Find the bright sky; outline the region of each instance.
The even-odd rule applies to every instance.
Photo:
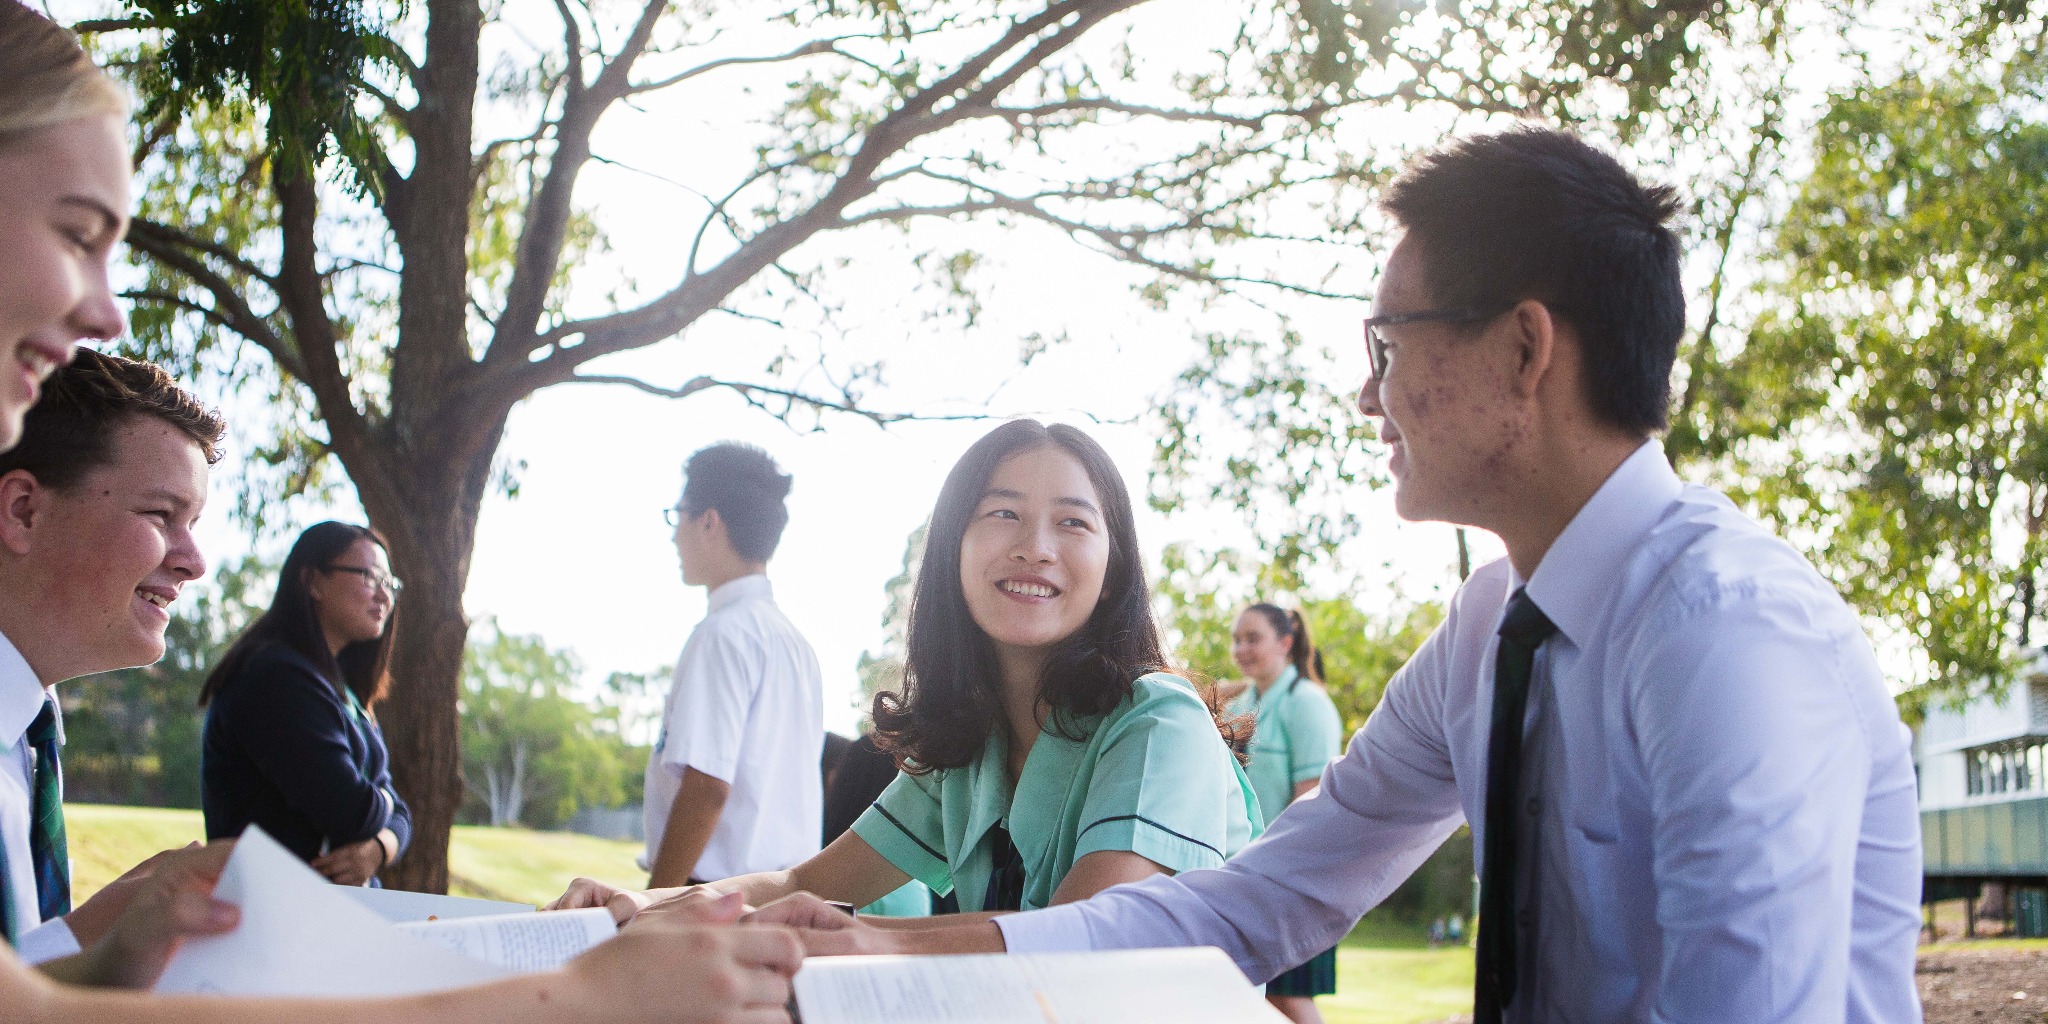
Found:
[[[500,455],[524,462],[518,498],[491,497],[485,507],[466,601],[471,615],[576,651],[594,680],[613,670],[643,671],[671,662],[704,608],[704,591],[682,586],[661,510],[676,502],[683,459],[705,443],[734,438],[767,448],[795,476],[790,527],[770,568],[780,604],[814,644],[825,672],[827,726],[843,733],[855,729],[856,660],[879,643],[885,581],[899,571],[906,535],[928,515],[941,479],[957,457],[991,422],[904,423],[884,430],[851,416],[828,416],[821,431],[795,431],[720,390],[676,402],[613,386],[548,389],[515,411]],[[1151,408],[1192,358],[1198,328],[1259,323],[1230,308],[1153,310],[1130,295],[1138,274],[1045,233],[978,231],[938,224],[903,236],[880,231],[819,248],[851,260],[820,280],[845,305],[829,323],[798,311],[783,327],[717,315],[657,348],[599,366],[674,387],[704,372],[766,382],[765,362],[785,344],[802,360],[826,347],[835,365],[882,359],[885,384],[868,390],[867,404],[886,411],[961,411],[994,394],[990,412],[1070,422],[1089,430],[1115,456],[1133,493],[1143,496],[1153,453]],[[673,278],[685,239],[705,207],[689,188],[715,194],[753,161],[747,139],[789,73],[777,69],[648,101],[605,122],[596,150],[635,169],[597,167],[584,177],[577,198],[609,235],[612,251],[578,265],[574,283],[580,302],[622,286],[654,287]],[[1358,491],[1349,506],[1366,526],[1341,559],[1375,595],[1424,599],[1446,595],[1456,582],[1453,531],[1441,524],[1403,524],[1391,512],[1391,491]],[[1138,50],[1159,61],[1204,45],[1226,45],[1235,5],[1218,0],[1174,0],[1136,22]],[[971,330],[956,319],[922,319],[931,299],[909,257],[966,246],[989,255],[976,279],[986,307]],[[1366,371],[1358,325],[1367,303],[1277,298],[1313,344],[1330,346],[1330,384],[1351,388]],[[1140,506],[1138,530],[1156,574],[1158,549],[1183,539],[1209,550],[1247,541],[1237,509],[1215,509],[1167,520]],[[249,539],[220,511],[203,531],[219,563],[248,549]],[[538,42],[550,39],[552,7],[515,0],[507,24]],[[1062,331],[1071,339],[1018,370],[1019,338]],[[1367,296],[1373,259],[1358,261],[1330,287]],[[215,474],[215,508],[230,507],[238,461],[233,455]],[[60,0],[52,5],[60,19],[93,16],[107,5],[97,0]],[[1442,125],[1407,123],[1381,138],[1433,139]],[[1492,537],[1475,536],[1475,563],[1499,553]],[[332,514],[360,520],[360,511],[345,503]],[[734,52],[762,52],[740,38]]]

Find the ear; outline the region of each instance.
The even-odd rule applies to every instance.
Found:
[[[1507,314],[1506,319],[1512,330],[1516,357],[1516,393],[1523,397],[1534,397],[1556,364],[1559,324],[1545,304],[1530,298],[1519,303]]]
[[[32,473],[25,469],[17,469],[0,476],[0,547],[15,555],[27,555],[31,552],[33,532],[46,505],[50,490],[40,484]]]

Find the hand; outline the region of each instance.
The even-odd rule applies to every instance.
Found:
[[[181,852],[198,849],[203,845],[195,840],[181,850],[163,851],[153,855],[102,888],[64,918],[80,948],[89,948],[107,934],[114,926],[149,876],[169,857]]]
[[[104,987],[145,989],[154,984],[173,952],[185,938],[226,933],[239,924],[239,910],[234,905],[213,899],[211,894],[234,844],[227,841],[160,854],[144,864],[154,869],[135,886],[132,896],[112,928],[83,954],[83,971],[75,981]]]
[[[731,925],[742,911],[737,895],[721,899],[696,899],[665,913],[647,915],[567,965],[566,976],[580,991],[574,1004],[588,1019],[653,1024],[787,1024],[790,981],[802,963],[803,952],[794,935],[782,928]]]
[[[336,885],[359,886],[366,884],[384,865],[388,851],[380,837],[374,836],[369,839],[335,848],[311,862],[311,867]]]
[[[562,896],[542,907],[543,911],[568,910],[603,907],[611,911],[616,922],[623,925],[632,920],[641,909],[662,900],[679,896],[689,891],[691,887],[639,891],[619,888],[587,877],[578,877],[573,880]]]
[[[720,894],[707,884],[674,890],[659,890],[655,892],[674,893],[641,908],[633,918],[635,922],[652,918],[665,918],[694,923],[728,923],[755,909],[744,904],[742,895],[736,892]]]
[[[780,925],[795,928],[808,956],[830,956],[864,954],[891,954],[904,952],[897,933],[875,927],[810,893],[799,892],[773,902],[741,919],[749,925]]]

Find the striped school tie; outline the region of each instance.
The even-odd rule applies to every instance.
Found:
[[[30,841],[31,858],[37,885],[37,903],[42,920],[47,921],[67,914],[71,911],[70,868],[62,802],[61,768],[54,702],[46,701],[41,711],[29,727],[26,736],[34,755]]]

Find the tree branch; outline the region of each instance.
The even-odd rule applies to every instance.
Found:
[[[219,244],[201,239],[183,231],[158,222],[138,217],[130,222],[126,240],[132,245],[151,242],[152,252],[161,247],[174,246],[205,253],[226,263],[238,271],[275,288],[277,278],[241,255]]]
[[[1313,119],[1334,109],[1334,104],[1318,103],[1297,109],[1278,110],[1252,115],[1230,115],[1217,110],[1195,110],[1167,108],[1121,102],[1104,98],[1073,100],[1033,107],[988,107],[986,113],[1016,125],[1069,112],[1103,112],[1128,114],[1154,120],[1177,122],[1217,123],[1255,130],[1262,127],[1265,121],[1278,117]]]
[[[781,54],[771,56],[726,58],[710,61],[665,78],[648,82],[631,84],[626,92],[632,95],[661,90],[706,73],[730,66],[782,62],[825,53],[838,53],[836,43],[851,38],[867,38],[871,36],[842,36],[811,41]]]
[[[683,399],[712,388],[727,388],[741,395],[749,404],[785,421],[789,410],[798,405],[859,416],[881,426],[908,421],[953,421],[986,420],[994,417],[990,413],[930,414],[887,412],[880,412],[859,407],[851,399],[835,400],[770,386],[722,380],[699,375],[678,388],[666,388],[631,376],[574,374],[566,378],[564,383],[595,383],[627,386],[655,396],[673,399]],[[758,399],[761,394],[782,399],[790,405],[778,413]]]
[[[93,19],[77,22],[71,25],[71,31],[80,35],[110,32],[132,29],[152,29],[161,27],[156,21],[150,18],[135,17],[122,19]]]
[[[531,333],[538,320],[538,306],[533,307],[531,320],[515,327],[524,342],[517,359],[502,355],[496,340],[491,350],[501,369],[492,387],[508,403],[541,386],[568,379],[581,365],[604,355],[652,344],[673,334],[718,305],[726,296],[816,233],[839,225],[844,209],[874,191],[881,164],[920,137],[955,123],[976,108],[956,96],[991,98],[1109,16],[1135,6],[1144,0],[1063,0],[1028,18],[1017,20],[1003,36],[932,85],[918,91],[874,125],[831,188],[807,212],[766,226],[710,271],[686,277],[680,285],[637,308],[557,328],[544,337]],[[983,76],[1018,46],[1039,39],[1007,68],[983,82]],[[546,359],[529,360],[531,353],[549,341],[558,346]],[[558,342],[579,333],[584,340],[566,348]]]
[[[570,68],[571,87],[561,116],[554,124],[555,149],[546,175],[526,211],[513,274],[485,361],[502,365],[521,363],[542,344],[538,329],[548,292],[554,283],[573,210],[571,202],[576,181],[591,155],[590,139],[599,118],[630,89],[630,69],[644,51],[669,0],[648,0],[627,42],[588,86],[579,88],[581,70]]]
[[[254,312],[238,287],[167,236],[146,231],[138,235],[134,228],[147,222],[132,221],[128,243],[162,266],[184,276],[211,296],[215,305],[209,309],[179,298],[176,304],[202,312],[215,322],[229,328],[265,350],[280,367],[295,377],[306,379],[303,367],[291,345],[273,329],[267,320]],[[157,299],[157,293],[141,293],[137,297]]]
[[[299,378],[311,389],[329,430],[331,446],[353,473],[378,463],[366,420],[354,402],[348,377],[339,360],[339,338],[326,309],[323,281],[316,264],[317,194],[313,182],[303,174],[287,176],[280,172],[274,181],[279,206],[282,247],[277,287],[283,310],[289,318],[297,345]]]

